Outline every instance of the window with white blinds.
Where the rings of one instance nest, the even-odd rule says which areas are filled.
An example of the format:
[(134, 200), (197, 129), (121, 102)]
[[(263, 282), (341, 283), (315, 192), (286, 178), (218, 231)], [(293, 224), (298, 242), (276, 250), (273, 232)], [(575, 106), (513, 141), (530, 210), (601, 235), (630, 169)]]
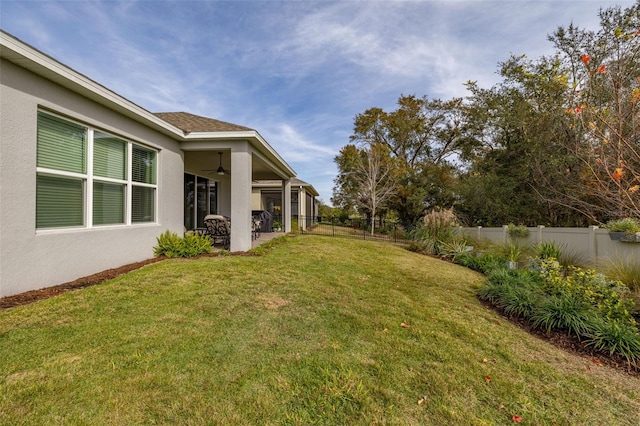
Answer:
[(156, 217), (157, 165), (157, 151), (47, 113), (38, 112), (36, 200), (36, 229), (95, 226), (154, 222)]

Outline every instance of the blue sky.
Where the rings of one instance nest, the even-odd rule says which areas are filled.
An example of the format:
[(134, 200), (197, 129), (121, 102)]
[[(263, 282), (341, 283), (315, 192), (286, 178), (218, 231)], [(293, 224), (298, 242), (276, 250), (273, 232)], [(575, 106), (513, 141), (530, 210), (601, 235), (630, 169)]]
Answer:
[(573, 23), (581, 28), (598, 29), (598, 9), (617, 5), (630, 8), (634, 1), (478, 1), (159, 1), (0, 1), (0, 28), (152, 112), (184, 111), (250, 127), (257, 130), (297, 172), (299, 178), (314, 185), (325, 203), (329, 203), (336, 171), (333, 159), (349, 140), (355, 115), (375, 106), (392, 111), (400, 94), (447, 99), (467, 95), (463, 83), (473, 79), (486, 89), (497, 82), (496, 67), (511, 54), (527, 54), (531, 59), (553, 51), (546, 37), (558, 27)]

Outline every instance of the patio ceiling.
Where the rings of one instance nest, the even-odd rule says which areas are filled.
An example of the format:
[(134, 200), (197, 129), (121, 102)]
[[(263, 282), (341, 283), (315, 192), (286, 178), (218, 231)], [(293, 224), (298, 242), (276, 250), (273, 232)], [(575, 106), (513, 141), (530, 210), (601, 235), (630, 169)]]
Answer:
[[(221, 149), (218, 151), (214, 150), (192, 151), (184, 151), (184, 157), (185, 171), (194, 174), (215, 179), (220, 177), (216, 174), (216, 170), (220, 164), (220, 157), (218, 152), (222, 152), (222, 166), (227, 172), (231, 172), (231, 167), (230, 150)], [(282, 180), (282, 178), (260, 155), (252, 154), (252, 180), (263, 180), (267, 179)]]

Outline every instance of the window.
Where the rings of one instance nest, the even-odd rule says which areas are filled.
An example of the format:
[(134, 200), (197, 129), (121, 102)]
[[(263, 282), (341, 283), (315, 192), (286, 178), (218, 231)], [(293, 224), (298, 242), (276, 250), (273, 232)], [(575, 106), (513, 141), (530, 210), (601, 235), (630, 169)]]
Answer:
[(36, 200), (36, 228), (89, 227), (104, 225), (125, 224), (155, 221), (157, 178), (157, 151), (124, 140), (112, 135), (42, 112), (38, 112)]

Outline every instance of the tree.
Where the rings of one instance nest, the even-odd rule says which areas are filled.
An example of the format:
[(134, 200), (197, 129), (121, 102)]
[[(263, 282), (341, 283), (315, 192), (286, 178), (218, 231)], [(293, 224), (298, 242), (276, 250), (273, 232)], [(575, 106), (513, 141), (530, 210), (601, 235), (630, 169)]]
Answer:
[(355, 201), (359, 207), (370, 214), (371, 219), (371, 233), (373, 236), (375, 229), (375, 218), (380, 208), (385, 207), (389, 200), (396, 193), (396, 183), (392, 166), (388, 152), (388, 148), (384, 145), (379, 143), (370, 146), (364, 150), (364, 155), (359, 157), (360, 161), (356, 164), (357, 168), (354, 172), (354, 178), (356, 193)]
[[(446, 102), (411, 96), (401, 96), (398, 101), (398, 108), (391, 112), (386, 112), (380, 108), (371, 108), (356, 116), (354, 123), (354, 134), (350, 137), (355, 146), (373, 147), (379, 145), (385, 146), (394, 162), (396, 191), (389, 201), (389, 207), (395, 210), (403, 224), (410, 226), (423, 216), (426, 210), (439, 206), (450, 207), (454, 199), (452, 185), (454, 168), (449, 161), (458, 149), (457, 119), (455, 106), (461, 103), (460, 98)], [(336, 181), (339, 188), (338, 193), (347, 189), (352, 182), (351, 176), (339, 176)], [(353, 152), (341, 151), (342, 163), (347, 164)]]
[(376, 144), (359, 148), (352, 144), (345, 146), (334, 160), (338, 166), (339, 173), (335, 181), (333, 203), (344, 210), (355, 208), (359, 213), (372, 219), (372, 234), (375, 229), (373, 220), (387, 204), (396, 191), (396, 180), (394, 166), (387, 147), (382, 144)]
[(627, 216), (640, 218), (640, 129), (639, 125), (640, 81), (640, 2), (625, 10), (615, 7), (600, 11), (600, 28), (598, 32), (581, 30), (573, 26), (558, 29), (550, 38), (557, 48), (564, 65), (568, 103), (566, 112), (571, 118), (576, 129), (576, 137), (566, 140), (566, 149), (579, 160), (582, 185), (578, 190), (590, 197), (583, 197), (584, 208), (589, 209), (596, 220), (603, 221), (613, 218)]

